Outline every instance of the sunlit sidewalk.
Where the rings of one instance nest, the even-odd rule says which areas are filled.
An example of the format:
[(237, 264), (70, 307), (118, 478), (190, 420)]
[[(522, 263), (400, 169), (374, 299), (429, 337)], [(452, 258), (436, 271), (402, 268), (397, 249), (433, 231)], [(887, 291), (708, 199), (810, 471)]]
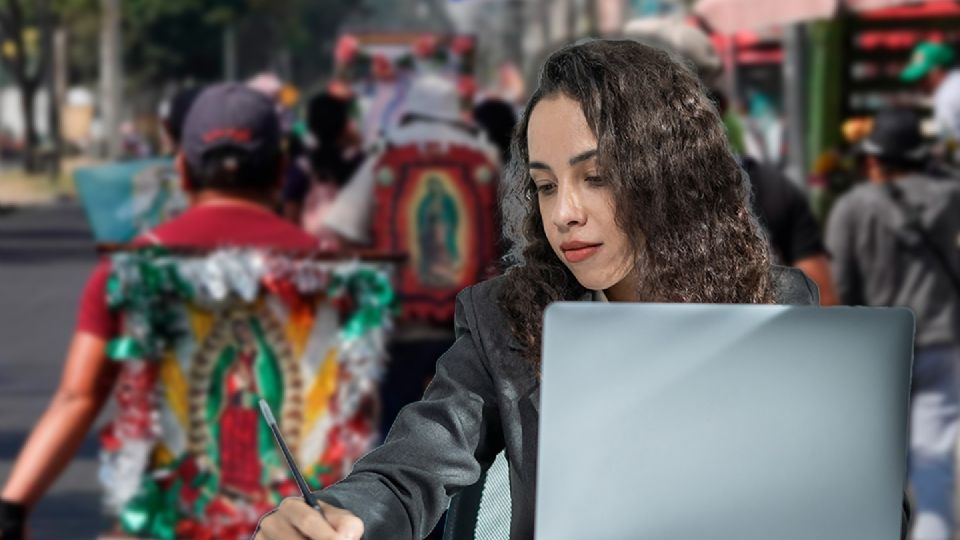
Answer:
[(57, 178), (53, 178), (47, 173), (27, 174), (18, 163), (0, 163), (0, 206), (42, 206), (52, 204), (60, 201), (74, 199), (76, 195), (72, 174), (75, 168), (92, 164), (90, 159), (68, 159), (63, 162), (61, 174)]

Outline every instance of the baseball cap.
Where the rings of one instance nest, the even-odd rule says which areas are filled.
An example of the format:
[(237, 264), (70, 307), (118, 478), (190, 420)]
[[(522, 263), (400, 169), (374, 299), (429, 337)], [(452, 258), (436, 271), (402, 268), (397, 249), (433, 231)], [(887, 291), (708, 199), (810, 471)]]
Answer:
[(203, 167), (206, 158), (216, 151), (230, 148), (245, 154), (245, 161), (252, 163), (264, 163), (277, 159), (281, 151), (281, 140), (279, 120), (273, 102), (262, 94), (244, 85), (236, 83), (226, 83), (209, 87), (198, 96), (191, 107), (184, 124), (182, 135), (181, 148), (188, 165), (198, 170)]
[(903, 70), (900, 75), (901, 80), (908, 82), (916, 81), (922, 78), (935, 68), (949, 66), (954, 60), (954, 52), (952, 48), (945, 44), (926, 41), (918, 44), (914, 49), (909, 63)]
[(901, 108), (890, 108), (878, 111), (874, 118), (870, 133), (861, 144), (862, 151), (867, 154), (890, 160), (914, 162), (922, 160), (926, 156), (927, 148), (920, 129), (920, 119), (912, 110)]

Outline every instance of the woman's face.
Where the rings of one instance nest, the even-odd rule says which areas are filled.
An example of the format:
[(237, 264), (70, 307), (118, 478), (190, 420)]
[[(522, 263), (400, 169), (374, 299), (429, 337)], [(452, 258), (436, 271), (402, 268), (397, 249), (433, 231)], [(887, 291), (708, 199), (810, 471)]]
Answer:
[(608, 182), (597, 174), (597, 140), (588, 125), (579, 103), (559, 93), (541, 100), (531, 112), (527, 132), (530, 177), (534, 183), (545, 234), (555, 254), (571, 271), (582, 286), (592, 290), (606, 290), (618, 285), (617, 290), (632, 291), (637, 287), (625, 281), (635, 268), (632, 243), (615, 222), (615, 202)]

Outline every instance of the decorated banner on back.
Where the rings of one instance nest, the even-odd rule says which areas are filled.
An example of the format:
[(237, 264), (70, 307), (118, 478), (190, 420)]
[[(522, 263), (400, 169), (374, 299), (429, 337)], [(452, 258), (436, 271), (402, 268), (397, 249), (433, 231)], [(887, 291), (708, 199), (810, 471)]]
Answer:
[(398, 270), (397, 285), (404, 317), (414, 319), (448, 320), (452, 318), (457, 292), (490, 276), (496, 257), (497, 225), (495, 221), (497, 174), (494, 163), (480, 150), (459, 144), (425, 141), (389, 147), (374, 167), (376, 179), (374, 230), (375, 247), (380, 250), (409, 253), (409, 261)]
[(249, 539), (259, 517), (285, 497), (299, 493), (256, 406), (262, 396), (276, 414), (285, 437), (312, 487), (318, 489), (341, 479), (377, 439), (377, 384), (385, 364), (384, 345), (395, 301), (385, 265), (300, 259), (256, 250), (221, 250), (198, 256), (174, 255), (154, 247), (140, 251), (115, 254), (108, 288), (109, 304), (122, 315), (123, 334), (108, 345), (108, 354), (122, 365), (117, 387), (118, 415), (102, 432), (102, 478), (108, 508), (117, 514), (125, 533), (148, 538)]

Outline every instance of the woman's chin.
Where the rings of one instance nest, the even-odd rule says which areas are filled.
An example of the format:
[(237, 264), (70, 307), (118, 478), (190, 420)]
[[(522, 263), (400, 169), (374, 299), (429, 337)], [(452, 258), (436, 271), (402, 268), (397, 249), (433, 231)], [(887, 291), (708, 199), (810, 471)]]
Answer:
[(612, 283), (608, 283), (609, 279), (605, 279), (601, 276), (591, 275), (585, 272), (580, 273), (573, 271), (572, 273), (580, 285), (586, 289), (595, 291), (600, 290), (604, 290), (612, 286)]

